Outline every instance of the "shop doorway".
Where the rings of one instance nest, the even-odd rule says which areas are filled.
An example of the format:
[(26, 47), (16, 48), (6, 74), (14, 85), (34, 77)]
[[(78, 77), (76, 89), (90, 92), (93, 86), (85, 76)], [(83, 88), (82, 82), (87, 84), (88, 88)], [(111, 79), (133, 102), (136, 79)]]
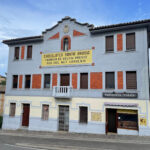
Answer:
[(59, 108), (59, 130), (62, 131), (68, 131), (69, 129), (69, 106), (64, 106), (60, 105)]
[(30, 108), (30, 104), (23, 104), (23, 108), (22, 119), (22, 126), (27, 127), (29, 126), (29, 118)]
[(116, 109), (106, 109), (106, 133), (110, 132), (113, 133), (117, 133), (117, 122)]

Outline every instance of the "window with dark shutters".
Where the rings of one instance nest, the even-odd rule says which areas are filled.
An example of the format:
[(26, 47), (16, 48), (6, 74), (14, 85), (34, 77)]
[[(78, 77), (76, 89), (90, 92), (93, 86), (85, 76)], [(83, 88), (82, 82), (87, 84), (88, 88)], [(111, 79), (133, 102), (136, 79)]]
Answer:
[(88, 73), (81, 73), (80, 76), (80, 89), (88, 89)]
[(13, 88), (17, 88), (18, 86), (18, 75), (13, 75)]
[(115, 79), (114, 72), (106, 72), (106, 80), (105, 78), (106, 82), (106, 89), (114, 89), (115, 87)]
[(130, 33), (126, 34), (126, 49), (129, 50), (135, 50), (135, 33)]
[(15, 47), (14, 59), (17, 60), (19, 60), (19, 54), (20, 48), (19, 47)]
[(44, 120), (48, 120), (49, 118), (49, 105), (42, 105), (42, 119)]
[(27, 47), (27, 59), (32, 59), (32, 45), (31, 45)]
[(31, 80), (31, 75), (25, 75), (25, 88), (30, 88)]
[(137, 89), (137, 82), (136, 71), (127, 71), (126, 74), (126, 88), (129, 89)]
[(82, 123), (87, 123), (88, 121), (88, 108), (86, 107), (80, 107), (80, 115), (79, 122)]
[(113, 36), (106, 36), (106, 40), (105, 38), (106, 42), (106, 52), (113, 52), (114, 50), (114, 40)]
[(50, 74), (45, 74), (44, 77), (44, 88), (50, 88), (50, 78), (51, 78)]
[(10, 103), (10, 109), (9, 116), (14, 117), (15, 116), (16, 104), (17, 103)]

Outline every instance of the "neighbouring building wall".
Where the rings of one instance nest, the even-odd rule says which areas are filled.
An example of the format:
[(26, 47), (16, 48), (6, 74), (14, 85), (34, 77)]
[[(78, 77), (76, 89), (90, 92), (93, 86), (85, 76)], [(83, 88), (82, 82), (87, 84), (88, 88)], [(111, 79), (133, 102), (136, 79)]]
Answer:
[(0, 77), (0, 84), (2, 81), (6, 81), (6, 78), (1, 76)]
[(3, 114), (4, 106), (4, 100), (5, 94), (4, 93), (0, 93), (0, 116), (4, 115)]

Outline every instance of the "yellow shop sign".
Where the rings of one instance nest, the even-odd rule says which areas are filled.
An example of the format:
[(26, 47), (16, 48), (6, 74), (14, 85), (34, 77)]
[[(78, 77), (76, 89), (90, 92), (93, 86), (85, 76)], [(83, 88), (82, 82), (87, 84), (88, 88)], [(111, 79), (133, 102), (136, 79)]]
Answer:
[(140, 125), (142, 126), (146, 126), (147, 124), (147, 120), (145, 115), (140, 115)]
[(52, 53), (42, 54), (42, 67), (51, 66), (67, 65), (85, 64), (91, 64), (92, 62), (92, 50), (82, 50), (80, 51), (64, 52)]

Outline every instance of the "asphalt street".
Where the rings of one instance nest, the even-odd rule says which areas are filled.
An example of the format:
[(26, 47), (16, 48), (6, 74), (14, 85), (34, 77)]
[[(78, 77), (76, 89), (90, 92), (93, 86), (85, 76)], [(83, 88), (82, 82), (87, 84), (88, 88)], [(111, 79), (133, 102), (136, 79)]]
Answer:
[(0, 133), (0, 150), (150, 150), (150, 141), (140, 140), (137, 141), (132, 139), (133, 140), (124, 140), (109, 138), (105, 137), (104, 139), (102, 138), (91, 139), (83, 137), (77, 136), (72, 135), (72, 136), (68, 138), (69, 137), (65, 135), (63, 136), (55, 136), (55, 134), (51, 136), (44, 136), (44, 134), (41, 136), (37, 134), (31, 134), (33, 135), (23, 133), (19, 134), (10, 133), (4, 134), (6, 133)]

